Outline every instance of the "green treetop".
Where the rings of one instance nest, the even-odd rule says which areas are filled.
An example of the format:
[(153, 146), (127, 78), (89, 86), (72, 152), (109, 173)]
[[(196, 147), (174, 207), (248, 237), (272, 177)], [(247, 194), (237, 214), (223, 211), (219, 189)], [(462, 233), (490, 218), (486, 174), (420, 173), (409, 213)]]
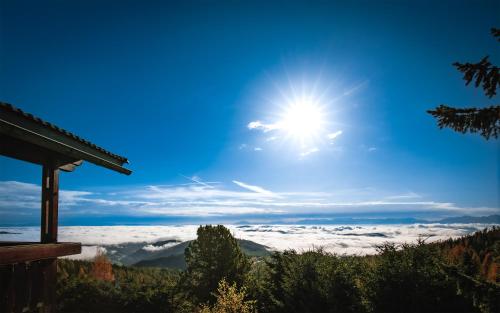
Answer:
[(249, 263), (246, 257), (238, 245), (237, 240), (233, 237), (228, 229), (221, 225), (214, 226), (210, 225), (200, 226), (197, 231), (197, 239), (190, 243), (185, 252), (185, 256), (187, 267), (185, 274), (187, 292), (193, 295), (200, 303), (208, 301), (212, 303), (215, 299), (213, 294), (217, 289), (219, 282), (223, 279), (230, 284), (236, 283), (240, 287), (243, 283), (244, 277), (248, 271)]

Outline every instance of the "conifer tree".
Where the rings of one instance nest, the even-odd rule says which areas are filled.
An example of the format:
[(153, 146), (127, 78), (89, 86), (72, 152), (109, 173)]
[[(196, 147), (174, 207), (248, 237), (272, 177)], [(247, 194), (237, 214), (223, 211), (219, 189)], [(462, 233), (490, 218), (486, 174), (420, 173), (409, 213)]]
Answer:
[(236, 283), (238, 286), (242, 286), (244, 278), (249, 268), (249, 263), (246, 257), (240, 248), (237, 241), (231, 234), (228, 228), (221, 225), (214, 226), (210, 225), (200, 226), (197, 231), (197, 239), (191, 242), (185, 251), (185, 257), (187, 266), (185, 276), (187, 292), (195, 297), (198, 302), (215, 301), (213, 294), (217, 289), (219, 282), (223, 279), (230, 284)]
[[(500, 105), (496, 105), (484, 108), (478, 108), (474, 107), (466, 108), (455, 108), (442, 104), (435, 109), (426, 111), (437, 119), (439, 128), (449, 127), (456, 131), (463, 133), (469, 132), (473, 133), (478, 132), (486, 139), (497, 138), (500, 133)], [(499, 68), (491, 63), (488, 56), (487, 56), (477, 63), (462, 63), (456, 62), (452, 64), (462, 73), (467, 86), (473, 81), (476, 88), (481, 86), (486, 96), (492, 98), (496, 96), (496, 91), (500, 83), (500, 75)], [(490, 33), (500, 42), (500, 29), (492, 28)]]

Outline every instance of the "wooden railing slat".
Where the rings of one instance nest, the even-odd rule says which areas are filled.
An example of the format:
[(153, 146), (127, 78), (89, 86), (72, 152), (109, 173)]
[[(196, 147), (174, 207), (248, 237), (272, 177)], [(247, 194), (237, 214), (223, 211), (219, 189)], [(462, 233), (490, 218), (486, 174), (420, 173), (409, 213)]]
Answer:
[(13, 264), (23, 262), (55, 258), (62, 256), (77, 254), (81, 253), (81, 243), (49, 243), (47, 244), (32, 244), (22, 245), (4, 246), (0, 246), (0, 265)]

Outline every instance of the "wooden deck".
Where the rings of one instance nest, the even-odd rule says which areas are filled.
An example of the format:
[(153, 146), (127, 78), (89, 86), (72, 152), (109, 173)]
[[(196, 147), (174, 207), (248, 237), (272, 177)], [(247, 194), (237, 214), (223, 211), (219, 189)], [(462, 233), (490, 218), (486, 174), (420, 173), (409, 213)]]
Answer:
[(55, 312), (55, 294), (57, 263), (57, 257), (81, 253), (81, 243), (46, 243), (44, 244), (36, 242), (0, 242), (0, 312), (16, 313), (31, 312)]

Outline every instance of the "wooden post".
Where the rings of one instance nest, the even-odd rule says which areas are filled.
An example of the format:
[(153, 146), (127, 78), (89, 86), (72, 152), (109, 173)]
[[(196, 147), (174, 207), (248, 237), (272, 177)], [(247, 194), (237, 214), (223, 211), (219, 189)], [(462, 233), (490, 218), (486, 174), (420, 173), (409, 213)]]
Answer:
[(58, 168), (48, 164), (44, 164), (42, 171), (42, 194), (41, 217), (41, 243), (57, 243), (58, 219), (58, 204), (59, 182), (59, 170)]
[[(59, 182), (59, 169), (51, 164), (44, 164), (42, 171), (42, 197), (41, 220), (41, 243), (56, 243), (58, 231), (58, 204)], [(55, 301), (57, 276), (57, 258), (40, 261), (40, 270), (42, 271), (43, 283), (43, 298), (44, 306), (42, 310), (45, 313), (53, 313), (56, 309)]]

